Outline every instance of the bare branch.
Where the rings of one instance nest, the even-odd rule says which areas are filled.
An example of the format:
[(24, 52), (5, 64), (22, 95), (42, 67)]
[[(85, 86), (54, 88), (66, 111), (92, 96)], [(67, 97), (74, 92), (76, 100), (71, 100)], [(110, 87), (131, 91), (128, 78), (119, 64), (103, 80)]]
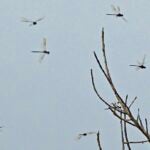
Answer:
[(148, 132), (148, 123), (146, 117), (145, 119), (146, 131), (148, 135), (149, 130)]
[(143, 144), (149, 142), (149, 140), (144, 140), (142, 141), (134, 141), (126, 142), (123, 144)]
[(129, 106), (129, 108), (132, 106), (137, 99), (137, 97), (135, 97)]
[[(115, 106), (111, 106), (98, 92), (95, 86), (93, 74), (92, 69), (91, 70), (91, 75), (93, 88), (96, 94), (99, 98), (108, 108), (113, 114), (115, 116), (119, 119), (123, 121), (124, 121), (125, 131), (126, 133), (127, 131), (126, 126), (126, 122), (127, 123), (135, 127), (143, 134), (144, 134), (148, 141), (149, 143), (150, 141), (150, 134), (148, 132), (148, 127), (147, 120), (145, 120), (146, 127), (143, 126), (142, 120), (138, 111), (137, 119), (134, 115), (133, 115), (130, 109), (131, 107), (134, 103), (137, 98), (136, 96), (129, 106), (127, 104), (128, 95), (127, 95), (125, 100), (120, 96), (112, 80), (110, 72), (108, 66), (105, 49), (104, 34), (104, 27), (102, 30), (102, 50), (104, 62), (104, 65), (105, 69), (104, 69), (95, 52), (94, 53), (95, 58), (98, 64), (100, 69), (105, 77), (111, 88), (115, 96), (117, 101), (120, 105), (122, 107)], [(121, 111), (125, 116), (126, 117), (121, 117), (119, 114)], [(126, 137), (126, 140), (128, 140), (128, 137)], [(130, 119), (125, 119), (128, 118)], [(129, 149), (129, 146), (128, 147)]]
[(99, 149), (100, 150), (102, 150), (102, 147), (100, 141), (100, 135), (98, 130), (97, 137), (97, 141)]
[(91, 76), (93, 88), (95, 92), (99, 99), (109, 107), (111, 107), (109, 103), (106, 102), (106, 100), (104, 100), (100, 94), (98, 92), (95, 85), (93, 73), (92, 68), (91, 70)]
[[(122, 150), (125, 150), (124, 139), (123, 124), (123, 122), (124, 121), (120, 120), (121, 133), (122, 145)], [(122, 113), (120, 113), (120, 117), (122, 117)]]
[(127, 120), (121, 117), (119, 117), (121, 116), (117, 114), (116, 111), (110, 109), (111, 111), (114, 115), (115, 116), (121, 120), (122, 120), (129, 124), (133, 126), (136, 126), (134, 124), (130, 122), (132, 120)]
[(108, 81), (109, 83), (110, 81), (110, 80), (108, 76), (103, 68), (101, 63), (98, 58), (95, 51), (93, 52), (94, 54), (94, 56), (101, 70)]
[(115, 112), (112, 108), (111, 110), (112, 106), (108, 103), (107, 102), (98, 92), (95, 85), (93, 73), (92, 68), (91, 71), (91, 76), (93, 88), (96, 94), (101, 101), (108, 106), (108, 107), (114, 115), (120, 119), (121, 119), (133, 126), (136, 126), (130, 122), (128, 121), (130, 120), (125, 120), (119, 116), (116, 112), (116, 110)]
[[(124, 130), (125, 138), (127, 142), (127, 146), (129, 150), (131, 150), (130, 144), (128, 139), (127, 130), (127, 126), (125, 121), (124, 123)], [(124, 115), (124, 119), (126, 119), (126, 115)]]
[(127, 105), (128, 95), (126, 95), (125, 102), (126, 106)]

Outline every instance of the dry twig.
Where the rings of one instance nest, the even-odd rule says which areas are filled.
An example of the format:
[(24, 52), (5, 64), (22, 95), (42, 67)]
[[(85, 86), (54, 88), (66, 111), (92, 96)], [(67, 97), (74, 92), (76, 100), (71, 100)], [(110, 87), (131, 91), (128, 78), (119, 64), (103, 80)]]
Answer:
[(102, 148), (100, 140), (100, 135), (98, 130), (97, 135), (97, 141), (99, 149), (100, 150), (102, 150)]
[[(140, 116), (139, 112), (138, 110), (138, 114), (135, 118), (130, 109), (131, 107), (134, 103), (137, 98), (136, 96), (129, 106), (127, 104), (128, 95), (127, 95), (125, 100), (123, 100), (123, 99), (118, 92), (112, 80), (110, 72), (108, 66), (108, 62), (107, 62), (105, 46), (104, 37), (104, 27), (102, 30), (102, 50), (104, 62), (104, 66), (103, 68), (102, 64), (98, 58), (96, 54), (96, 52), (94, 52), (94, 56), (97, 62), (100, 69), (105, 77), (111, 88), (116, 98), (118, 106), (116, 103), (111, 103), (114, 105), (109, 104), (107, 99), (106, 101), (97, 90), (95, 85), (93, 73), (93, 71), (91, 68), (91, 73), (92, 85), (95, 92), (98, 97), (108, 108), (113, 114), (115, 116), (119, 119), (119, 120), (124, 121), (124, 131), (126, 142), (124, 142), (128, 145), (128, 149), (130, 150), (131, 149), (129, 144), (134, 142), (132, 142), (128, 141), (127, 132), (126, 124), (129, 124), (133, 126), (139, 130), (145, 137), (147, 142), (150, 142), (150, 135), (148, 131), (148, 126), (147, 119), (145, 119), (145, 126), (147, 127), (144, 127), (142, 120)], [(120, 117), (120, 113), (124, 114), (124, 118), (122, 115)], [(141, 142), (137, 142), (135, 143), (139, 143)]]

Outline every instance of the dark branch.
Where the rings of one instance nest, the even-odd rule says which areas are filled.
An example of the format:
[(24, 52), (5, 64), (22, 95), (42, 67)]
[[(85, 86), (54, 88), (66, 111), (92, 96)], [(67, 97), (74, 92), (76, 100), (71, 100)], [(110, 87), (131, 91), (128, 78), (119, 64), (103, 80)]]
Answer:
[(98, 130), (97, 137), (97, 141), (99, 149), (100, 150), (102, 150), (102, 147), (100, 141), (100, 135)]
[[(123, 126), (123, 122), (124, 121), (120, 120), (121, 133), (122, 145), (122, 150), (125, 150), (124, 139), (124, 135)], [(122, 113), (120, 113), (120, 117), (122, 117)]]
[(126, 142), (123, 144), (143, 144), (149, 142), (149, 140), (144, 140), (142, 141), (134, 141)]

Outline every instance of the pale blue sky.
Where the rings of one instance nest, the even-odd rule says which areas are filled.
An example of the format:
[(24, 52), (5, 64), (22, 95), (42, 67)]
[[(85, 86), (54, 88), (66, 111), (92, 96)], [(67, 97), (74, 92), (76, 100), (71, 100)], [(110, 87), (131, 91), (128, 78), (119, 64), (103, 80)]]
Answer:
[[(149, 103), (149, 90), (150, 82), (149, 78), (150, 70), (149, 68), (150, 58), (149, 52), (150, 48), (150, 15), (149, 10), (150, 0), (140, 1), (132, 0), (128, 1), (118, 0), (79, 0), (44, 0), (1, 0), (0, 11), (0, 16), (1, 20), (0, 27), (1, 31), (0, 36), (0, 47), (1, 51), (0, 60), (0, 99), (1, 103), (0, 108), (0, 124), (5, 126), (0, 133), (0, 149), (3, 150), (65, 150), (98, 149), (95, 136), (93, 136), (82, 139), (78, 142), (74, 140), (77, 134), (81, 132), (100, 130), (102, 142), (104, 149), (120, 149), (120, 133), (119, 122), (113, 117), (111, 113), (104, 110), (105, 106), (99, 102), (92, 88), (90, 76), (90, 68), (93, 68), (97, 87), (102, 93), (107, 98), (114, 100), (112, 93), (108, 85), (100, 71), (93, 56), (94, 49), (99, 55), (101, 51), (101, 45), (100, 40), (102, 27), (105, 27), (105, 38), (108, 60), (113, 79), (122, 97), (129, 93), (129, 98), (133, 99), (135, 95), (138, 96), (138, 100), (132, 110), (136, 113), (136, 107), (140, 107), (142, 116), (150, 118)], [(31, 53), (32, 50), (40, 50), (43, 37), (46, 37), (48, 41), (48, 48), (51, 53), (40, 65), (38, 62), (38, 56)], [(128, 21), (126, 24), (122, 19), (104, 15), (111, 12), (110, 4), (112, 4), (120, 6)], [(130, 68), (128, 64), (133, 64), (142, 58), (145, 53), (147, 57), (146, 60), (147, 69), (137, 72), (134, 68)], [(36, 19), (45, 15), (45, 19), (35, 26), (29, 27), (28, 24), (20, 22), (20, 17), (25, 17), (31, 19)], [(142, 149), (146, 150), (150, 148), (147, 144), (143, 145), (138, 145), (132, 148), (138, 150)], [(135, 131), (129, 130), (133, 140), (137, 138), (139, 134)]]

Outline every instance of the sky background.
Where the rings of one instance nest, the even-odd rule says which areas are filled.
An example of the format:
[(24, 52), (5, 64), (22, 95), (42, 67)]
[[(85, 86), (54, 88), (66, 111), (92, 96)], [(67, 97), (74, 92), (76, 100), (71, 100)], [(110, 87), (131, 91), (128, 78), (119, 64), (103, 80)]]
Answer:
[[(149, 108), (150, 102), (150, 94), (149, 90), (150, 82), (149, 76), (150, 72), (150, 57), (149, 53), (150, 47), (150, 14), (149, 10), (150, 0), (139, 1), (135, 0), (126, 1), (120, 0), (38, 0), (1, 0), (0, 11), (0, 16), (1, 20), (0, 27), (0, 47), (1, 51), (0, 60), (0, 125), (5, 126), (0, 131), (0, 150), (47, 150), (51, 149), (56, 150), (73, 150), (90, 149), (97, 150), (96, 136), (90, 136), (77, 141), (75, 139), (78, 133), (90, 131), (100, 131), (102, 145), (104, 149), (121, 149), (120, 129), (119, 122), (111, 113), (105, 110), (105, 106), (99, 101), (92, 88), (90, 73), (90, 68), (93, 68), (97, 89), (101, 92), (104, 97), (114, 102), (115, 99), (110, 88), (98, 67), (93, 55), (93, 50), (97, 53), (99, 58), (102, 58), (101, 47), (101, 28), (105, 27), (105, 38), (106, 50), (109, 65), (113, 80), (121, 96), (125, 97), (128, 93), (130, 102), (136, 96), (139, 98), (132, 108), (135, 115), (139, 107), (143, 118), (150, 120), (150, 112)], [(47, 44), (50, 55), (46, 57), (41, 64), (38, 61), (39, 55), (31, 53), (32, 50), (41, 50), (43, 37), (47, 38)], [(111, 4), (120, 6), (128, 22), (124, 22), (121, 18), (117, 18), (112, 16), (106, 16), (106, 13), (111, 13)], [(146, 63), (147, 69), (138, 71), (128, 65), (135, 64), (137, 60), (141, 60), (146, 53)], [(22, 16), (33, 20), (43, 16), (46, 18), (40, 22), (35, 26), (29, 27), (27, 23), (20, 22)], [(129, 135), (131, 140), (139, 140), (144, 139), (137, 130), (130, 128)], [(133, 150), (150, 149), (148, 144), (138, 145), (132, 146)]]

